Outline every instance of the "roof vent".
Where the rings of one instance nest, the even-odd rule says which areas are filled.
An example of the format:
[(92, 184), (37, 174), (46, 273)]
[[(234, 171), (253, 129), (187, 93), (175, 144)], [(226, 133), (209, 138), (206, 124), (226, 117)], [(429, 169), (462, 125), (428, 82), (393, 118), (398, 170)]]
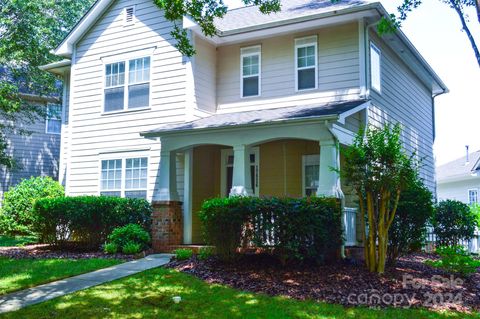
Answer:
[(130, 25), (134, 23), (135, 7), (133, 6), (129, 6), (131, 7), (126, 7), (124, 13), (124, 24), (126, 25)]

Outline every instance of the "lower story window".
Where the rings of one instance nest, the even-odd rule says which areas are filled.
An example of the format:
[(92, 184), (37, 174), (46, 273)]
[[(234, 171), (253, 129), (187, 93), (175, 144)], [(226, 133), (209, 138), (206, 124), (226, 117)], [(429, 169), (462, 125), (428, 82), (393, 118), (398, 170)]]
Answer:
[(303, 155), (303, 196), (310, 196), (315, 195), (319, 185), (319, 155), (315, 154), (316, 155)]
[(147, 179), (148, 161), (146, 157), (140, 158), (112, 159), (101, 161), (100, 195), (133, 198), (146, 198), (147, 192)]
[(472, 189), (470, 190), (469, 191), (469, 204), (473, 204), (478, 203), (478, 190), (476, 189)]

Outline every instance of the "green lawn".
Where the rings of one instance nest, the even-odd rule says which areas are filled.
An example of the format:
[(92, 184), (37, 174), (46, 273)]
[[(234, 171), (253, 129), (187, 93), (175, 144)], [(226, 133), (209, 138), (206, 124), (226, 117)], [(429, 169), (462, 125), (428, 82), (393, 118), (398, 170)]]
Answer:
[(32, 244), (37, 242), (37, 238), (34, 236), (13, 236), (15, 237), (0, 235), (0, 247), (18, 246), (22, 246), (28, 244)]
[(66, 259), (9, 259), (0, 257), (0, 295), (10, 292), (38, 285), (60, 279), (88, 272), (121, 263), (121, 260), (107, 259), (80, 259), (76, 260)]
[[(16, 312), (4, 314), (1, 318), (32, 318), (36, 319), (47, 318), (153, 318), (225, 319), (298, 318), (306, 319), (311, 318), (321, 319), (330, 318), (454, 318), (480, 318), (480, 315), (469, 315), (454, 313), (437, 313), (425, 310), (407, 310), (399, 309), (377, 310), (361, 308), (347, 308), (337, 305), (332, 305), (310, 301), (299, 301), (278, 297), (273, 297), (243, 292), (217, 285), (210, 285), (191, 276), (167, 269), (159, 268), (129, 277), (26, 308)], [(180, 304), (174, 304), (171, 298), (176, 295), (180, 295), (183, 299)]]

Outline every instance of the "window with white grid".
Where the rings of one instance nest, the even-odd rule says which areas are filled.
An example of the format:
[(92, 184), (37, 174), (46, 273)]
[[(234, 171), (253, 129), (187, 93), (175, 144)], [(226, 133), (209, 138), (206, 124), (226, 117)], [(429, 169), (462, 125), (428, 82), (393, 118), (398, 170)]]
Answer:
[(101, 190), (100, 194), (106, 196), (116, 196), (120, 197), (122, 189), (122, 159), (115, 159), (111, 160), (101, 160), (101, 180), (100, 182), (101, 186)]
[(125, 197), (134, 198), (146, 198), (147, 186), (147, 180), (148, 162), (147, 158), (134, 158), (130, 159), (126, 159), (125, 172)]

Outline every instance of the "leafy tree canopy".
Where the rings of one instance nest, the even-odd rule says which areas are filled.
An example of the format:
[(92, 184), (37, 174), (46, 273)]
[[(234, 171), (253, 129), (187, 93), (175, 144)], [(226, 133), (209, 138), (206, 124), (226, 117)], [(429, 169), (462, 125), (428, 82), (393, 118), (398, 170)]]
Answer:
[(42, 71), (38, 67), (59, 59), (50, 53), (63, 39), (94, 0), (0, 0), (0, 157), (0, 167), (13, 168), (15, 163), (6, 150), (8, 146), (6, 135), (10, 133), (23, 134), (29, 134), (28, 129), (23, 129), (46, 114), (44, 109), (22, 98), (22, 94), (28, 93), (43, 96), (50, 95), (58, 90), (54, 76)]

